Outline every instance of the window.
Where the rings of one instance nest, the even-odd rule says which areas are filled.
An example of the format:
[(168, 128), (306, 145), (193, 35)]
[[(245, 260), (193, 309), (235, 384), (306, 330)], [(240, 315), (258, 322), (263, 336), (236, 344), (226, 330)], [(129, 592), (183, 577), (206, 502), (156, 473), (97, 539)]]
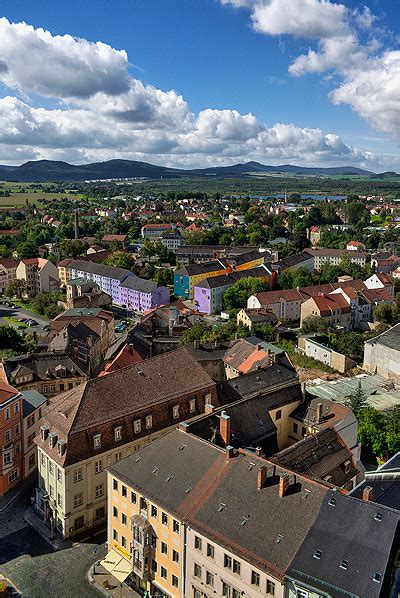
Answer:
[(113, 539), (116, 541), (118, 541), (118, 534), (117, 530), (113, 529)]
[(124, 485), (122, 485), (121, 490), (122, 497), (127, 497), (127, 487)]
[(373, 581), (377, 583), (381, 583), (382, 579), (382, 574), (376, 572), (373, 577)]
[(167, 571), (162, 565), (160, 569), (160, 574), (163, 579), (167, 579)]
[(19, 441), (15, 446), (15, 454), (20, 454), (21, 450), (21, 445)]
[(222, 595), (225, 597), (230, 598), (231, 596), (231, 586), (229, 586), (226, 582), (222, 582)]
[(296, 435), (298, 432), (298, 425), (297, 423), (293, 423), (293, 431)]
[(146, 429), (148, 429), (152, 427), (152, 417), (153, 416), (150, 415), (146, 416), (146, 421), (145, 419), (146, 425)]
[(178, 588), (179, 586), (179, 581), (177, 576), (173, 575), (172, 576), (172, 586)]
[(114, 506), (113, 509), (113, 517), (118, 518), (118, 511), (117, 507)]
[(344, 471), (347, 475), (350, 471), (351, 462), (350, 460), (346, 460), (344, 463)]
[(4, 416), (5, 420), (11, 419), (10, 418), (10, 409), (8, 406), (5, 410), (5, 414)]
[(340, 567), (343, 569), (347, 570), (348, 568), (348, 561), (344, 559), (343, 558), (340, 564)]
[(64, 391), (65, 387), (64, 383), (60, 383), (59, 388), (60, 391)]
[(153, 517), (157, 517), (157, 507), (155, 505), (151, 505), (151, 516)]
[(307, 431), (306, 427), (302, 426), (302, 434), (303, 438), (305, 435), (306, 437)]
[(206, 584), (213, 587), (214, 585), (214, 574), (208, 571), (206, 571)]
[(232, 569), (232, 559), (229, 555), (225, 554), (224, 557), (224, 567), (227, 568)]
[(207, 546), (207, 556), (211, 558), (214, 558), (214, 546), (208, 543)]
[(320, 550), (315, 550), (314, 554), (314, 558), (319, 559), (321, 559), (322, 553), (322, 551)]
[(167, 526), (168, 524), (168, 518), (167, 514), (163, 512), (162, 515), (162, 524)]
[(19, 436), (21, 431), (20, 430), (20, 424), (17, 424), (15, 427), (15, 435), (18, 436)]
[(62, 506), (62, 497), (60, 493), (58, 493), (57, 498), (57, 504), (60, 506)]
[(157, 572), (157, 563), (153, 558), (152, 562), (152, 566), (151, 567), (153, 572)]
[(32, 426), (35, 422), (35, 415), (33, 414), (27, 418), (27, 426), (28, 428)]
[(276, 414), (275, 415), (275, 420), (277, 420), (281, 419), (282, 415), (282, 410), (277, 410)]
[(115, 479), (113, 479), (113, 490), (119, 491), (118, 490), (118, 481)]
[(194, 576), (200, 578), (202, 577), (202, 570), (200, 565), (196, 563), (194, 563)]
[(10, 464), (12, 461), (12, 455), (11, 451), (7, 451), (3, 453), (3, 464), (6, 465)]
[(179, 522), (175, 520), (173, 520), (173, 530), (175, 533), (179, 533), (180, 527)]
[(35, 466), (35, 456), (33, 453), (29, 458), (28, 468), (31, 469)]
[(100, 485), (96, 485), (95, 492), (95, 497), (98, 498), (102, 496), (103, 496), (104, 492), (103, 484), (98, 484)]
[(5, 440), (5, 444), (7, 444), (11, 442), (11, 430), (9, 429), (8, 431), (7, 429), (4, 436)]
[(179, 405), (175, 405), (177, 406), (173, 406), (173, 418), (175, 419), (179, 418)]
[(95, 514), (95, 519), (97, 520), (101, 519), (105, 517), (105, 507), (100, 507), (96, 509)]
[(136, 493), (132, 491), (131, 494), (131, 502), (132, 504), (136, 504), (137, 500)]
[(267, 580), (266, 585), (266, 593), (273, 596), (275, 595), (275, 583), (270, 580)]
[(83, 503), (83, 496), (82, 491), (74, 496), (74, 508), (76, 508), (82, 505)]
[(308, 592), (307, 592), (303, 590), (297, 589), (296, 594), (296, 598), (308, 598), (309, 595)]
[(20, 409), (19, 408), (19, 402), (17, 402), (14, 406), (14, 414), (18, 414)]
[(19, 475), (19, 469), (16, 469), (10, 473), (8, 479), (9, 479), (9, 483), (11, 483), (17, 479), (18, 479)]
[(116, 463), (120, 461), (122, 457), (122, 453), (121, 452), (117, 452), (115, 455), (115, 461)]
[(46, 464), (45, 457), (45, 456), (42, 452), (41, 457), (41, 463), (44, 468)]
[(122, 547), (127, 548), (127, 541), (125, 537), (123, 536), (122, 535), (121, 540)]
[(50, 385), (50, 392), (55, 392), (55, 385)]
[(240, 562), (234, 559), (233, 558), (232, 569), (233, 573), (240, 575), (241, 570), (241, 566)]
[(82, 470), (83, 469), (79, 468), (75, 470), (74, 471), (74, 482), (77, 482), (82, 480)]
[(201, 551), (202, 549), (202, 541), (200, 537), (196, 536), (195, 535), (194, 542), (194, 548)]
[(168, 553), (168, 546), (165, 542), (161, 542), (161, 551), (162, 553), (167, 555)]
[(54, 470), (53, 464), (50, 460), (49, 463), (49, 473), (52, 474), (53, 474)]
[(155, 548), (157, 547), (157, 540), (156, 536), (155, 536), (151, 534), (150, 537), (150, 542), (152, 547)]
[(174, 548), (173, 550), (172, 559), (173, 561), (178, 563), (179, 561), (179, 554)]
[(116, 426), (114, 429), (114, 437), (115, 441), (117, 441), (121, 440), (122, 436), (122, 426)]
[(259, 587), (260, 583), (260, 576), (257, 572), (253, 571), (252, 570), (251, 577), (251, 584), (256, 586)]
[(98, 460), (100, 461), (95, 461), (95, 474), (97, 474), (101, 472), (103, 468), (102, 467), (102, 460)]
[(192, 413), (196, 411), (196, 399), (191, 399), (189, 402), (189, 407), (190, 413)]
[(60, 482), (62, 482), (62, 473), (60, 469), (57, 469), (57, 480)]
[(101, 434), (97, 434), (93, 435), (94, 448), (100, 448), (101, 446)]
[(141, 432), (141, 420), (135, 420), (134, 423), (134, 432), (137, 434)]

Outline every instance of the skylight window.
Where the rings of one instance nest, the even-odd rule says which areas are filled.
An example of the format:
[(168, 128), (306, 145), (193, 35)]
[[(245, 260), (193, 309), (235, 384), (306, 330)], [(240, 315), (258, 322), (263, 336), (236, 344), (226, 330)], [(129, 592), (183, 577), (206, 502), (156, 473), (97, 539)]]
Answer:
[(332, 496), (329, 501), (328, 504), (331, 506), (336, 506), (336, 498), (333, 496)]
[(374, 519), (378, 521), (382, 521), (383, 516), (382, 513), (378, 512), (376, 512), (374, 518)]
[(315, 550), (314, 554), (314, 558), (319, 559), (321, 559), (322, 553), (322, 551), (320, 550)]
[(349, 569), (348, 568), (348, 561), (344, 559), (343, 559), (340, 564), (340, 567), (345, 570)]
[(376, 572), (373, 577), (373, 581), (377, 583), (381, 583), (382, 579), (382, 574)]
[(224, 503), (220, 503), (219, 507), (218, 508), (218, 512), (222, 512), (226, 507), (226, 504)]

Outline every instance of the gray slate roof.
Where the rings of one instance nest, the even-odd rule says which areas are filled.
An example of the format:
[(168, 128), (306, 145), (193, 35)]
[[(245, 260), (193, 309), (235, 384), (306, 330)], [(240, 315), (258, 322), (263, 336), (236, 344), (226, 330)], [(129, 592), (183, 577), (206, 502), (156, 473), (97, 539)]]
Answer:
[(375, 337), (365, 342), (373, 345), (376, 344), (381, 345), (395, 350), (400, 351), (400, 323), (390, 328), (390, 329)]
[(145, 279), (135, 276), (130, 276), (123, 281), (120, 286), (126, 288), (141, 292), (150, 294), (158, 287), (158, 283), (154, 281)]
[[(389, 596), (388, 590), (385, 586), (385, 575), (391, 556), (391, 548), (398, 532), (400, 512), (369, 502), (364, 502), (332, 490), (324, 499), (316, 521), (309, 531), (304, 543), (292, 563), (288, 575), (334, 597), (347, 597), (374, 598), (380, 596)], [(382, 574), (382, 583), (372, 581), (375, 573)], [(321, 550), (321, 558), (314, 558), (315, 550)], [(348, 562), (347, 570), (340, 566), (343, 559)], [(381, 521), (374, 518), (378, 512), (382, 515)], [(333, 496), (335, 505), (329, 503)]]
[(68, 269), (74, 269), (76, 270), (94, 274), (104, 277), (118, 280), (122, 281), (128, 276), (135, 277), (135, 274), (129, 270), (112, 266), (109, 266), (105, 264), (82, 260), (74, 260), (68, 265)]
[(36, 390), (32, 389), (30, 390), (25, 390), (21, 391), (23, 398), (23, 416), (24, 418), (28, 416), (35, 410), (41, 406), (46, 405), (47, 401), (46, 397)]

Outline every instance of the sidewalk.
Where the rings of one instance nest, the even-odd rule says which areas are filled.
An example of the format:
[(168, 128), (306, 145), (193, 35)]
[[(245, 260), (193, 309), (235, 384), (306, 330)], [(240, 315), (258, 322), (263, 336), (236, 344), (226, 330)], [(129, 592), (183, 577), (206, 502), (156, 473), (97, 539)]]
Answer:
[(121, 583), (115, 578), (97, 561), (94, 565), (91, 566), (88, 572), (88, 577), (89, 583), (96, 587), (105, 596), (116, 598), (142, 598), (142, 596), (124, 583)]
[(4, 512), (20, 495), (28, 495), (30, 490), (33, 497), (34, 495), (34, 491), (37, 478), (37, 474), (35, 473), (20, 483), (6, 494), (0, 497), (0, 514)]

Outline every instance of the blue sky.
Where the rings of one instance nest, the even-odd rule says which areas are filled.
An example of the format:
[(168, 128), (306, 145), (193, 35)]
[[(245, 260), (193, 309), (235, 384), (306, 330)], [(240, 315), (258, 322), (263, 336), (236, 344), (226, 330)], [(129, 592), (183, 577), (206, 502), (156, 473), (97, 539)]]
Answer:
[[(2, 0), (0, 35), (0, 125), (5, 122), (9, 130), (0, 137), (0, 162), (17, 163), (29, 158), (59, 158), (75, 162), (122, 157), (180, 166), (223, 164), (255, 158), (266, 163), (336, 164), (357, 164), (379, 169), (399, 168), (400, 109), (399, 0), (342, 3), (326, 0), (85, 0), (54, 3), (46, 0)], [(108, 56), (104, 58), (94, 43), (99, 41), (109, 46)], [(55, 65), (63, 84), (46, 71)], [(92, 42), (74, 46), (73, 37)], [(83, 89), (89, 74), (95, 81)], [(125, 59), (115, 51), (126, 51)], [(164, 93), (174, 89), (174, 97)]]

